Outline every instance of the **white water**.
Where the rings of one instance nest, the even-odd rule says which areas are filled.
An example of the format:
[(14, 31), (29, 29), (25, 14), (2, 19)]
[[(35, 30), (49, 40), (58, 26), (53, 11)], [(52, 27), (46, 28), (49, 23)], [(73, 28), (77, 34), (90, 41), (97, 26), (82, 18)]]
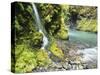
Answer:
[(78, 54), (82, 54), (82, 59), (81, 60), (85, 63), (86, 63), (90, 64), (88, 63), (95, 64), (97, 63), (97, 48), (95, 47), (93, 48), (87, 48), (82, 50), (78, 50), (77, 54), (78, 52)]
[(39, 32), (43, 34), (43, 44), (41, 48), (41, 49), (45, 49), (45, 48), (48, 43), (48, 39), (45, 35), (43, 31), (43, 27), (41, 23), (41, 22), (38, 11), (35, 4), (33, 2), (32, 4), (34, 11), (36, 19), (36, 22), (38, 26), (39, 30)]
[(97, 53), (98, 55), (97, 51), (98, 53), (97, 48), (97, 35), (94, 33), (87, 32), (74, 30), (70, 30), (69, 37), (71, 39), (68, 39), (72, 42), (77, 44), (78, 43), (80, 45), (87, 45), (85, 44), (89, 45), (89, 48), (81, 49), (78, 50), (77, 53), (78, 54), (82, 56), (82, 59), (81, 59), (83, 62), (88, 64), (89, 65), (93, 65), (97, 64)]

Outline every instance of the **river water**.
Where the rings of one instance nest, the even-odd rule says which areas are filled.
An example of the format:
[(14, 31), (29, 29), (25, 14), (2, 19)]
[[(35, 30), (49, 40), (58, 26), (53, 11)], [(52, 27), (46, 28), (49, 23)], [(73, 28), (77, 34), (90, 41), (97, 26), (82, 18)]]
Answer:
[(87, 66), (91, 66), (90, 67), (94, 65), (97, 65), (97, 34), (95, 33), (80, 31), (79, 31), (72, 29), (74, 30), (70, 29), (72, 30), (69, 30), (69, 41), (73, 43), (74, 44), (76, 44), (80, 46), (84, 46), (84, 48), (79, 48), (77, 52), (78, 54), (82, 55), (82, 59), (81, 60), (86, 63), (89, 65)]
[(74, 43), (79, 44), (85, 45), (86, 47), (86, 45), (90, 48), (98, 46), (97, 45), (97, 34), (89, 32), (79, 31), (73, 29), (72, 31), (70, 28), (69, 33), (69, 40)]

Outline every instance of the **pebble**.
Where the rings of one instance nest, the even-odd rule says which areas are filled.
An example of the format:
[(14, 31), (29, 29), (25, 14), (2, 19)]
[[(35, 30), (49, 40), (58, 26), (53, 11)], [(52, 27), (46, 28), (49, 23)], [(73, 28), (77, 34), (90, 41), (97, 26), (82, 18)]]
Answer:
[(67, 71), (68, 67), (68, 63), (66, 63), (62, 65), (64, 69), (66, 69)]

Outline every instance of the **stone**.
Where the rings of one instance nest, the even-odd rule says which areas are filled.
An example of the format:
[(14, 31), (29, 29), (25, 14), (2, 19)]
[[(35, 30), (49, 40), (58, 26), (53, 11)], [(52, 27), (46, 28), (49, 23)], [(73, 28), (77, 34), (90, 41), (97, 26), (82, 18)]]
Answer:
[(72, 70), (76, 70), (77, 65), (72, 65)]
[(83, 68), (83, 67), (84, 66), (80, 65), (78, 66), (81, 71)]
[(68, 68), (68, 63), (66, 63), (62, 65), (63, 68), (67, 70)]
[(62, 68), (62, 64), (58, 63), (57, 62), (56, 66), (59, 70), (60, 69)]
[(72, 66), (71, 64), (68, 64), (68, 68), (69, 70), (73, 67)]

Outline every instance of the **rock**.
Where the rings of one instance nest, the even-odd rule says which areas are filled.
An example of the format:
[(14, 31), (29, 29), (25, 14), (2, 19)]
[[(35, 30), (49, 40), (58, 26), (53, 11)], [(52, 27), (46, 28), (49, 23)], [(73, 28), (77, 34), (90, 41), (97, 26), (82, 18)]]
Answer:
[(81, 64), (83, 65), (83, 69), (88, 69), (87, 64)]
[(70, 64), (68, 64), (68, 69), (69, 71), (72, 67), (72, 65)]
[(66, 69), (62, 68), (61, 71), (66, 71)]
[(77, 70), (79, 70), (79, 66), (77, 64), (76, 69)]
[(83, 68), (83, 67), (84, 66), (80, 65), (78, 66), (81, 71)]
[(66, 70), (68, 69), (68, 63), (66, 63), (61, 66)]
[(78, 64), (82, 63), (78, 60), (74, 61), (74, 64)]
[(68, 62), (68, 58), (67, 59), (66, 57), (65, 62)]
[(76, 65), (72, 65), (72, 69), (71, 67), (72, 70), (76, 70), (77, 65), (76, 67)]
[(62, 68), (62, 64), (58, 63), (57, 62), (56, 66), (59, 70), (60, 69)]
[(51, 58), (53, 62), (58, 62), (56, 63), (61, 62), (61, 58), (60, 60), (57, 56), (54, 56), (53, 54), (49, 57)]
[(75, 51), (77, 50), (70, 50), (69, 52), (69, 56), (75, 56), (77, 52)]

